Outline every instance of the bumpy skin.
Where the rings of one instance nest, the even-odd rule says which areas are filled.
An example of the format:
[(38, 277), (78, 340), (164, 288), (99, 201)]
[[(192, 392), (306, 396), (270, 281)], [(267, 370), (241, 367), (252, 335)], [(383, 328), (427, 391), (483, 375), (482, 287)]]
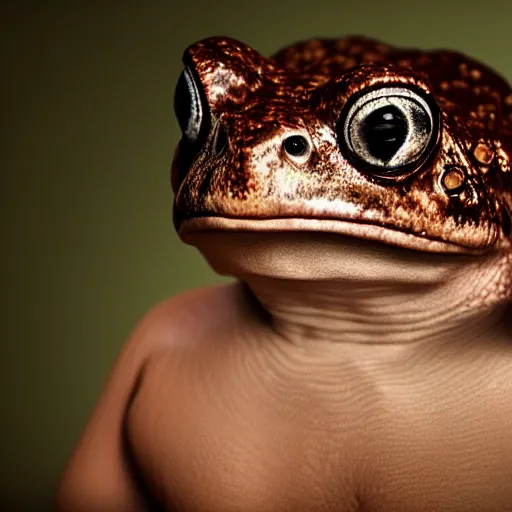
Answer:
[[(489, 68), (457, 53), (445, 51), (426, 52), (398, 49), (367, 39), (315, 40), (291, 46), (268, 60), (243, 43), (224, 38), (214, 38), (194, 44), (186, 51), (184, 61), (193, 68), (202, 84), (214, 127), (219, 121), (226, 129), (229, 141), (228, 148), (218, 154), (215, 150), (216, 129), (209, 130), (202, 152), (190, 168), (183, 184), (178, 178), (178, 161), (175, 168), (176, 224), (200, 216), (219, 216), (239, 218), (267, 218), (292, 217), (345, 220), (388, 228), (415, 236), (399, 238), (399, 245), (446, 251), (451, 248), (428, 242), (441, 241), (456, 245), (450, 250), (488, 248), (492, 246), (510, 247), (512, 209), (510, 159), (512, 152), (512, 93), (507, 83)], [(383, 83), (408, 85), (425, 90), (441, 107), (442, 125), (440, 145), (433, 160), (407, 177), (378, 182), (348, 163), (338, 149), (334, 130), (342, 109), (350, 97), (367, 88)], [(298, 165), (282, 157), (281, 145), (284, 133), (305, 133), (314, 145), (314, 152), (308, 162)], [(465, 184), (460, 193), (450, 197), (440, 184), (443, 174), (454, 168), (462, 170)], [(374, 236), (388, 242), (394, 241), (378, 230)], [(344, 232), (341, 224), (335, 231)]]
[[(228, 512), (512, 512), (512, 287), (511, 214), (512, 94), (506, 82), (482, 64), (454, 52), (399, 50), (368, 39), (351, 37), (339, 40), (309, 41), (291, 46), (268, 60), (241, 42), (215, 37), (190, 46), (183, 57), (201, 97), (201, 130), (185, 132), (172, 166), (175, 226), (183, 240), (197, 247), (216, 271), (237, 277), (235, 284), (202, 289), (171, 298), (149, 312), (127, 342), (63, 476), (58, 495), (59, 512), (169, 511)], [(347, 105), (365, 91), (385, 85), (401, 84), (422, 94), (438, 113), (439, 128), (426, 155), (405, 172), (377, 175), (347, 156), (338, 129)], [(292, 135), (303, 135), (311, 150), (298, 156), (286, 151), (284, 141)]]

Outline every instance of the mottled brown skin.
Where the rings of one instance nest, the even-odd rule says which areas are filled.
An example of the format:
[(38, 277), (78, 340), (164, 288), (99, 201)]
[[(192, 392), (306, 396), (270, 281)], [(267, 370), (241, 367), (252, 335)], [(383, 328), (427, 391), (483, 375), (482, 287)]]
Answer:
[[(64, 474), (58, 493), (59, 512), (169, 511), (478, 512), (512, 512), (512, 257), (511, 240), (512, 180), (512, 93), (508, 84), (489, 68), (460, 54), (447, 51), (424, 52), (398, 49), (364, 38), (352, 37), (339, 40), (314, 40), (294, 45), (267, 59), (242, 43), (226, 38), (210, 38), (188, 47), (183, 59), (198, 83), (208, 118), (192, 151), (182, 140), (173, 163), (174, 221), (182, 240), (197, 247), (216, 271), (236, 277), (234, 284), (198, 290), (169, 299), (147, 314), (126, 344)], [(336, 129), (346, 105), (363, 92), (388, 84), (402, 84), (427, 98), (439, 108), (439, 129), (428, 153), (404, 173), (378, 176), (354, 164), (345, 154)], [(309, 141), (311, 152), (297, 159), (284, 150), (283, 140), (297, 133)]]
[[(281, 51), (272, 60), (264, 58), (242, 43), (223, 38), (216, 38), (197, 43), (187, 50), (185, 57), (200, 78), (214, 121), (220, 120), (227, 129), (230, 150), (217, 154), (213, 148), (216, 130), (211, 130), (204, 149), (193, 164), (176, 195), (176, 222), (179, 228), (184, 220), (201, 216), (220, 216), (240, 218), (304, 217), (341, 219), (384, 226), (430, 240), (440, 240), (469, 248), (510, 245), (510, 212), (512, 208), (510, 160), (512, 149), (512, 95), (509, 85), (490, 69), (457, 53), (444, 51), (428, 52), (398, 50), (366, 39), (350, 38), (337, 41), (310, 41)], [(332, 135), (344, 103), (355, 93), (378, 83), (404, 83), (423, 89), (433, 96), (441, 108), (442, 120), (441, 146), (432, 162), (416, 171), (411, 179), (396, 179), (386, 188), (363, 175), (342, 157)], [(287, 132), (308, 133), (315, 147), (313, 157), (302, 167), (288, 163), (280, 155), (283, 134)], [(445, 171), (454, 166), (463, 172), (466, 186), (461, 194), (451, 197), (437, 184)], [(359, 211), (347, 215), (336, 203), (342, 201), (357, 206)], [(275, 184), (284, 177), (295, 182), (292, 192)], [(317, 199), (330, 202), (322, 211), (315, 205)], [(482, 147), (491, 155), (482, 164)], [(409, 240), (413, 248), (418, 241)]]

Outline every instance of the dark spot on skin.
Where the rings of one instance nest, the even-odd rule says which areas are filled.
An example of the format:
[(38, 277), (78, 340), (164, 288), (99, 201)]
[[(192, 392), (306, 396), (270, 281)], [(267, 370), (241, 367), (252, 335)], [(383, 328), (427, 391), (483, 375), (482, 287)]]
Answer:
[(400, 185), (398, 189), (399, 193), (402, 197), (405, 197), (408, 193), (410, 188), (404, 185)]
[(511, 236), (512, 228), (512, 224), (511, 215), (509, 211), (505, 206), (501, 210), (501, 223), (503, 232), (506, 237), (510, 237)]
[(494, 190), (498, 192), (502, 192), (506, 190), (510, 190), (510, 184), (506, 182), (506, 178), (501, 171), (499, 165), (495, 159), (486, 175), (486, 179), (489, 184)]
[[(483, 223), (483, 220), (488, 212), (486, 208), (484, 208), (478, 203), (472, 205), (467, 203), (469, 201), (462, 199), (460, 195), (455, 195), (450, 198), (450, 203), (446, 211), (446, 214), (453, 217), (457, 225), (461, 226), (466, 224), (469, 225), (479, 225)], [(490, 217), (485, 220), (489, 221)]]

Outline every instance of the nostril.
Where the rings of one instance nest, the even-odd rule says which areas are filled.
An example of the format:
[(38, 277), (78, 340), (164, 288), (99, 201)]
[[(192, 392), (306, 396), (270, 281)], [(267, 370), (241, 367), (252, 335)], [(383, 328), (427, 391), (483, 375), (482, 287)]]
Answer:
[(225, 126), (221, 123), (220, 123), (217, 129), (215, 144), (215, 152), (218, 154), (222, 152), (226, 147), (228, 142), (227, 132)]

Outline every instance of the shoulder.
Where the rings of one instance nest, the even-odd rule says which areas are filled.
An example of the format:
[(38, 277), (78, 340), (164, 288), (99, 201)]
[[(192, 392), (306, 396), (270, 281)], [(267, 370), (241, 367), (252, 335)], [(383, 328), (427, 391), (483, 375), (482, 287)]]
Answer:
[[(136, 479), (131, 473), (124, 445), (123, 425), (128, 411), (136, 395), (145, 369), (149, 363), (164, 352), (176, 355), (177, 347), (193, 343), (195, 339), (205, 338), (203, 333), (227, 314), (236, 309), (237, 295), (241, 293), (241, 285), (233, 284), (198, 289), (174, 296), (161, 302), (146, 313), (131, 333), (108, 376), (101, 394), (62, 476), (57, 497), (58, 511), (105, 510), (105, 504), (110, 503), (117, 510), (139, 510), (138, 505), (143, 502)], [(98, 473), (98, 467), (107, 468)]]
[(131, 342), (141, 342), (145, 339), (151, 339), (153, 344), (174, 345), (188, 333), (194, 334), (236, 313), (237, 306), (243, 293), (241, 284), (236, 283), (199, 288), (176, 295), (166, 299), (156, 305), (145, 314), (137, 324), (130, 337)]

